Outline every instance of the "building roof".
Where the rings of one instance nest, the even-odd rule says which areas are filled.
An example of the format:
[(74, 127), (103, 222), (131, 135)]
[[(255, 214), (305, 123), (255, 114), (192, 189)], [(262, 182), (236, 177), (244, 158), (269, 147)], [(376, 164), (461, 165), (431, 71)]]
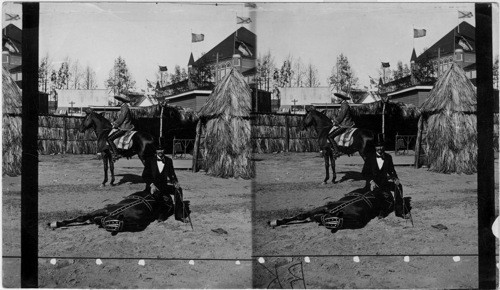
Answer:
[(252, 67), (254, 68), (251, 68), (242, 72), (243, 77), (244, 76), (255, 75), (257, 71), (256, 68), (257, 67)]
[(417, 61), (422, 61), (426, 58), (433, 59), (438, 57), (438, 55), (446, 55), (454, 53), (454, 50), (458, 48), (463, 48), (464, 51), (475, 52), (475, 27), (467, 22), (463, 21), (424, 52), (418, 56)]
[(416, 53), (414, 47), (412, 53), (411, 57), (410, 62), (416, 61), (417, 59)]
[(473, 63), (469, 65), (464, 67), (463, 70), (467, 72), (470, 71), (476, 70), (476, 63)]
[(15, 41), (15, 42), (22, 43), (22, 30), (15, 25), (14, 24), (10, 24), (3, 28), (3, 32), (2, 35), (7, 37)]
[(194, 60), (193, 54), (191, 52), (189, 60), (188, 65), (189, 66), (193, 65), (195, 63)]
[(225, 39), (210, 50), (201, 57), (193, 63), (196, 65), (203, 63), (212, 63), (217, 61), (217, 53), (219, 60), (232, 58), (233, 54), (239, 54), (243, 57), (248, 58), (256, 58), (256, 35), (252, 32), (244, 27), (240, 27), (239, 29), (234, 32)]

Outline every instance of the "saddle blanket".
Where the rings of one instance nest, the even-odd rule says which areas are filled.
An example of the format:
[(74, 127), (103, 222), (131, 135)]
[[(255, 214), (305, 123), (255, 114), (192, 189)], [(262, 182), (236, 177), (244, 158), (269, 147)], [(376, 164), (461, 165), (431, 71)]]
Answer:
[[(135, 133), (137, 133), (137, 131), (133, 131), (131, 130), (124, 133), (126, 134), (114, 140), (114, 142), (118, 149), (120, 149), (127, 150), (131, 148), (132, 144), (132, 138)], [(118, 130), (119, 129), (112, 129), (110, 133), (108, 134), (110, 135)]]
[[(358, 129), (356, 128), (349, 128), (343, 133), (335, 137), (334, 140), (337, 144), (337, 145), (345, 147), (352, 145), (353, 141), (352, 134)], [(331, 130), (328, 132), (330, 133), (337, 128), (339, 128), (337, 126), (333, 126)]]

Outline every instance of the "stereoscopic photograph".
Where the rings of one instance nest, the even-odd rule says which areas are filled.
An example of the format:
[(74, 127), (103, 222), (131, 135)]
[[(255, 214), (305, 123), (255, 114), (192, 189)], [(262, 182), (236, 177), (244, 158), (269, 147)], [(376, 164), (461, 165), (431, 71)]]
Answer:
[(2, 192), (2, 286), (6, 288), (136, 288), (155, 289), (248, 288), (407, 289), (496, 289), (498, 285), (498, 112), (499, 11), (497, 3), (429, 2), (416, 3), (270, 2), (4, 2), (2, 8), (3, 45)]

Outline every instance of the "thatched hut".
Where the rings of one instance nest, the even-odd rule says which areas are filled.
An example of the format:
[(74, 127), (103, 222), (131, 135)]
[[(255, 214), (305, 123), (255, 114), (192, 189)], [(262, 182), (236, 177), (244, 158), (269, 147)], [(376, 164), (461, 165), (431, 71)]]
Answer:
[(422, 147), (427, 156), (426, 164), (431, 170), (444, 173), (460, 173), (471, 174), (477, 172), (477, 120), (476, 116), (477, 104), (477, 98), (475, 88), (464, 72), (457, 64), (453, 64), (438, 80), (427, 99), (420, 108), (422, 114), (419, 124), (419, 134), (417, 142), (421, 141)]
[(232, 69), (228, 75), (216, 86), (207, 100), (206, 104), (200, 109), (199, 116), (204, 126), (205, 136), (204, 143), (203, 168), (208, 174), (220, 177), (239, 177), (247, 179), (255, 177), (255, 167), (252, 159), (250, 114), (251, 108), (251, 91), (243, 76), (237, 70)]
[(22, 95), (20, 90), (16, 83), (12, 79), (9, 72), (4, 67), (2, 73), (3, 110), (2, 139), (2, 143), (3, 147), (2, 152), (2, 174), (5, 174), (13, 176), (21, 174), (22, 137), (22, 119), (21, 115), (22, 111)]

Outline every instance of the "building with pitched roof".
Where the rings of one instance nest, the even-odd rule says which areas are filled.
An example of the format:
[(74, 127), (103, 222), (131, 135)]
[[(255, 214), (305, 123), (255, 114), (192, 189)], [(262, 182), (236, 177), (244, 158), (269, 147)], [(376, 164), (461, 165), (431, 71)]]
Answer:
[(206, 102), (215, 85), (225, 77), (234, 68), (243, 75), (244, 79), (252, 89), (252, 110), (257, 111), (271, 111), (271, 106), (270, 93), (259, 90), (256, 92), (255, 77), (257, 73), (256, 66), (256, 35), (252, 32), (244, 27), (240, 27), (198, 59), (196, 61), (191, 52), (188, 63), (188, 75), (192, 74), (194, 70), (200, 69), (204, 67), (209, 69), (212, 77), (209, 82), (195, 84), (194, 80), (187, 79), (158, 89), (159, 97), (167, 101), (172, 105), (176, 105), (191, 109), (198, 111)]
[(436, 79), (449, 69), (454, 62), (465, 71), (467, 76), (475, 86), (476, 72), (475, 27), (464, 21), (454, 28), (421, 54), (417, 56), (415, 50), (413, 49), (410, 60), (413, 71), (418, 70), (418, 66), (431, 65), (435, 74), (427, 77), (415, 74), (409, 75), (381, 85), (381, 91), (387, 94), (392, 101), (405, 103), (420, 106), (427, 98), (434, 84)]
[(2, 29), (2, 64), (10, 73), (13, 80), (17, 83), (19, 87), (21, 86), (22, 78), (22, 30), (13, 24), (10, 24)]
[(231, 34), (197, 60), (195, 62), (191, 53), (191, 55), (188, 67), (192, 69), (202, 65), (209, 66), (216, 83), (224, 78), (234, 66), (244, 77), (248, 84), (252, 84), (255, 82), (254, 77), (256, 73), (256, 35), (252, 32), (244, 27), (241, 27)]

